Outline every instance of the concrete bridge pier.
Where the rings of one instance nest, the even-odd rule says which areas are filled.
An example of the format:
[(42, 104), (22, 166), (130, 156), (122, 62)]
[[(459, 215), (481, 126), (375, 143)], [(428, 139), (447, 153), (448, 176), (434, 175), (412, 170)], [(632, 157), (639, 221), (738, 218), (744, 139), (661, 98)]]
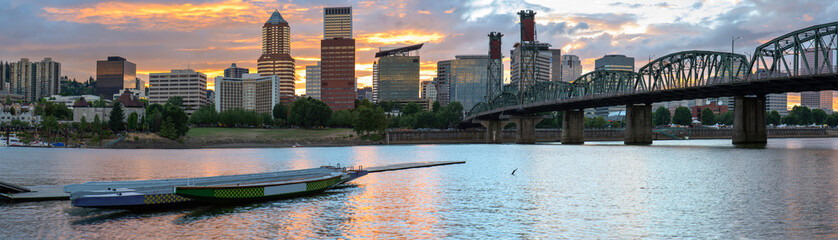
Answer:
[(503, 128), (509, 121), (495, 120), (481, 120), (479, 123), (487, 129), (486, 139), (486, 143), (502, 143), (502, 132)]
[(652, 144), (653, 140), (652, 123), (652, 108), (651, 104), (642, 104), (638, 105), (630, 104), (626, 106), (626, 121), (624, 137), (624, 144), (635, 145)]
[(563, 117), (561, 139), (562, 144), (584, 144), (584, 127), (585, 122), (583, 110), (568, 110), (563, 112)]
[(510, 119), (515, 123), (516, 127), (516, 143), (521, 144), (535, 144), (535, 136), (536, 124), (544, 119), (539, 116), (535, 117), (527, 117), (515, 116), (517, 117)]
[(766, 117), (766, 99), (765, 95), (759, 95), (755, 96), (734, 96), (734, 109), (733, 144), (767, 144)]

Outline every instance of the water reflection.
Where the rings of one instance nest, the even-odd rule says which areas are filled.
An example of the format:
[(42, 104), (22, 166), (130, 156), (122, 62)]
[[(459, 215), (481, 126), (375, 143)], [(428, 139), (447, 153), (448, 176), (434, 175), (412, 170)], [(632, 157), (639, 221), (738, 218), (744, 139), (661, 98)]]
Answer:
[(156, 211), (89, 210), (70, 207), (68, 201), (0, 204), (0, 239), (63, 238), (281, 238), (285, 239), (316, 238), (456, 238), (460, 239), (567, 238), (698, 238), (702, 239), (769, 238), (809, 239), (838, 237), (838, 139), (771, 139), (764, 148), (736, 148), (727, 140), (660, 141), (650, 146), (626, 146), (616, 142), (595, 142), (582, 146), (552, 145), (458, 145), (368, 146), (337, 148), (165, 150), (8, 149), (0, 149), (0, 181), (36, 184), (68, 184), (88, 181), (188, 177), (249, 173), (314, 167), (330, 164), (374, 166), (406, 162), (465, 160), (468, 164), (367, 175), (349, 186), (331, 190), (317, 196), (234, 206), (214, 206)]

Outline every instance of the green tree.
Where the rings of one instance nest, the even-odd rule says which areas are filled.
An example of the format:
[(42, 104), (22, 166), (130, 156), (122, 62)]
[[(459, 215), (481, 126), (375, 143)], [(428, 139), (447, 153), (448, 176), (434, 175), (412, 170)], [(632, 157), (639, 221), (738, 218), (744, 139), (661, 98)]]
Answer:
[(781, 124), (781, 121), (782, 119), (780, 115), (776, 110), (773, 110), (767, 113), (766, 121), (768, 125), (769, 124), (776, 126)]
[(701, 115), (700, 120), (702, 124), (706, 126), (713, 125), (717, 123), (716, 117), (712, 110), (709, 108), (705, 108), (701, 111)]
[(681, 106), (681, 107), (676, 108), (675, 112), (672, 118), (672, 122), (675, 124), (682, 125), (691, 125), (692, 121), (692, 117), (691, 112), (689, 108)]
[(175, 96), (173, 97), (169, 97), (169, 99), (167, 101), (166, 105), (171, 105), (183, 108), (183, 98), (179, 96)]
[(16, 110), (13, 106), (11, 109), (10, 107), (10, 114), (12, 115), (16, 115)]
[(308, 97), (306, 98), (302, 98), (291, 104), (288, 119), (288, 123), (305, 128), (318, 127), (327, 125), (331, 117), (332, 111), (325, 103), (319, 100)]
[(175, 126), (177, 136), (182, 136), (186, 134), (189, 129), (188, 124), (188, 117), (183, 109), (173, 104), (168, 104), (165, 106), (165, 110), (162, 115), (162, 118), (167, 120), (171, 118), (171, 123)]
[(273, 116), (275, 119), (280, 120), (287, 120), (288, 114), (288, 109), (285, 105), (281, 104), (277, 104), (275, 105), (274, 105), (272, 110)]
[(174, 140), (178, 138), (179, 136), (176, 129), (174, 121), (171, 117), (169, 117), (162, 123), (162, 127), (159, 134), (162, 137)]
[(657, 108), (653, 117), (655, 126), (667, 125), (669, 124), (671, 120), (671, 116), (670, 111), (666, 108), (662, 106), (658, 108)]
[(51, 139), (47, 141), (51, 141), (52, 135), (52, 133), (58, 129), (59, 128), (59, 124), (57, 120), (54, 116), (48, 116), (44, 118), (44, 119), (40, 124), (43, 131), (47, 133), (49, 139)]
[(128, 116), (127, 121), (127, 128), (132, 131), (134, 131), (138, 130), (138, 121), (139, 116), (137, 112), (133, 112)]
[(793, 114), (790, 114), (782, 118), (782, 123), (788, 125), (799, 125), (797, 124), (801, 121), (800, 120), (797, 116)]
[(793, 115), (797, 121), (794, 125), (808, 125), (814, 123), (814, 122), (811, 115), (812, 115), (811, 111), (808, 107), (804, 106), (801, 106), (797, 105), (799, 106), (794, 106), (789, 114), (789, 115)]
[(432, 112), (436, 113), (439, 112), (439, 111), (442, 107), (439, 101), (434, 101), (432, 105)]
[(836, 116), (838, 113), (834, 113), (826, 117), (826, 122), (830, 127), (834, 127), (838, 126), (838, 117)]
[(371, 103), (369, 99), (364, 99), (359, 102), (358, 107), (364, 106), (372, 109), (373, 108), (373, 104)]
[(600, 129), (605, 127), (607, 124), (607, 122), (604, 117), (600, 116), (599, 117), (593, 118), (591, 125), (592, 128)]
[(364, 106), (360, 106), (356, 111), (358, 113), (358, 117), (354, 121), (354, 131), (359, 135), (365, 136), (371, 134), (383, 134), (383, 133), (387, 126), (387, 119), (384, 113), (383, 109), (379, 108), (372, 109), (368, 107)]
[(453, 101), (455, 102), (451, 102), (447, 105), (438, 113), (437, 118), (438, 124), (437, 128), (447, 128), (452, 127), (458, 125), (462, 121), (463, 113), (463, 106), (459, 102)]
[(812, 123), (819, 125), (825, 124), (826, 123), (827, 113), (822, 109), (816, 108), (818, 109), (815, 109), (811, 110), (811, 119)]
[(354, 114), (351, 111), (347, 110), (341, 110), (333, 112), (332, 116), (330, 120), (331, 123), (329, 125), (333, 127), (346, 127), (351, 128), (353, 124), (353, 121), (355, 118)]
[(260, 122), (262, 127), (267, 126), (273, 126), (274, 124), (274, 120), (270, 113), (260, 113), (258, 116), (258, 122)]
[(218, 117), (219, 119), (218, 113), (215, 108), (214, 104), (209, 104), (211, 105), (207, 105), (200, 107), (197, 111), (193, 112), (189, 119), (189, 123), (194, 125), (205, 126), (217, 126), (218, 122), (219, 122)]
[(422, 110), (420, 105), (416, 103), (411, 102), (406, 105), (405, 106), (402, 111), (402, 114), (407, 115), (412, 115), (417, 113), (421, 111)]
[(80, 128), (83, 130), (88, 130), (90, 126), (85, 116), (82, 116), (80, 120)]
[(719, 123), (721, 124), (728, 125), (732, 125), (734, 120), (734, 116), (733, 111), (728, 111), (723, 114), (720, 115), (719, 119)]
[(112, 109), (110, 113), (109, 124), (109, 129), (114, 132), (121, 132), (125, 130), (125, 124), (123, 120), (125, 118), (121, 103), (117, 101), (115, 101), (113, 105)]

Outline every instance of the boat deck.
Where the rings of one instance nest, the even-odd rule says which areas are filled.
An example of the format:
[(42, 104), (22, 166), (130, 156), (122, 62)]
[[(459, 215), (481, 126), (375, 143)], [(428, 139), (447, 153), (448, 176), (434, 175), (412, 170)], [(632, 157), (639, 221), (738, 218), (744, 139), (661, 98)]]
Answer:
[[(0, 200), (16, 202), (56, 200), (70, 200), (70, 192), (92, 191), (101, 190), (105, 188), (134, 188), (141, 187), (146, 188), (166, 185), (170, 186), (174, 183), (184, 185), (192, 185), (201, 182), (219, 182), (240, 180), (242, 175), (233, 175), (231, 176), (223, 176), (181, 179), (146, 180), (138, 181), (95, 182), (90, 182), (81, 184), (57, 185), (25, 186), (31, 192), (24, 192), (0, 193)], [(448, 165), (455, 164), (464, 164), (466, 161), (437, 161), (433, 162), (417, 162), (396, 164), (364, 168), (371, 173), (392, 171)], [(246, 176), (255, 177), (276, 177), (278, 173), (260, 173), (256, 174), (249, 174)], [(305, 170), (299, 170), (295, 171), (288, 171), (298, 173)]]

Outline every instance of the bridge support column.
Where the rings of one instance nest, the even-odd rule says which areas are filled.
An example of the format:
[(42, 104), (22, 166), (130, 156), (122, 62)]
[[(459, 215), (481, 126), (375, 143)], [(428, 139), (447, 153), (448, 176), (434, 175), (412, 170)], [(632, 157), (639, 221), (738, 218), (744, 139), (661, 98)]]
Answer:
[(766, 99), (765, 95), (760, 95), (756, 96), (734, 96), (734, 109), (733, 144), (767, 144), (766, 119), (765, 113), (766, 109)]
[(516, 126), (516, 143), (521, 144), (534, 144), (536, 139), (535, 138), (535, 134), (536, 124), (544, 118), (532, 117), (517, 117), (512, 119)]
[(502, 143), (502, 131), (504, 126), (506, 122), (499, 120), (483, 120), (479, 123), (487, 129), (486, 139), (486, 143)]
[(625, 144), (652, 144), (653, 139), (652, 128), (652, 108), (650, 104), (634, 105), (631, 104), (626, 106), (626, 121), (624, 137), (625, 141)]
[(568, 110), (563, 113), (561, 140), (561, 144), (584, 144), (584, 110)]

